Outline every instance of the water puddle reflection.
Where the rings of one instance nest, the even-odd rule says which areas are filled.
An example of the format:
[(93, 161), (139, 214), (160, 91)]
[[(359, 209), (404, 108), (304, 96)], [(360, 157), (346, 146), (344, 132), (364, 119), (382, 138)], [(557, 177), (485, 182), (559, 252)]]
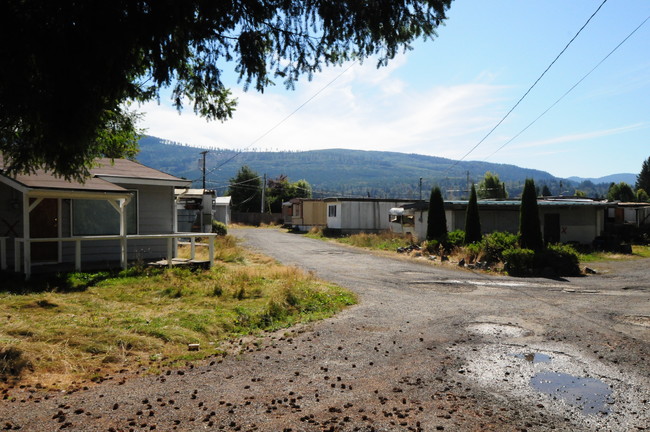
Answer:
[(609, 413), (609, 405), (613, 403), (613, 399), (611, 397), (612, 391), (609, 385), (598, 379), (579, 377), (563, 373), (551, 372), (539, 372), (531, 378), (530, 385), (538, 391), (563, 400), (570, 405), (580, 407), (584, 414)]
[(545, 354), (537, 353), (528, 353), (526, 354), (514, 354), (515, 358), (523, 359), (534, 364), (541, 363), (549, 363), (551, 360), (553, 358)]

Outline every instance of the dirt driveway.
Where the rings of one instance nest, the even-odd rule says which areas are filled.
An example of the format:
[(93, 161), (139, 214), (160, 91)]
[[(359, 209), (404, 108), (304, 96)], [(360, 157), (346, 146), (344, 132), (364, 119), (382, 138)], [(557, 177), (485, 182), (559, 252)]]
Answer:
[(200, 366), (162, 372), (160, 376), (137, 378), (117, 376), (98, 386), (68, 394), (45, 395), (27, 390), (14, 393), (15, 401), (4, 400), (0, 409), (0, 427), (32, 430), (125, 431), (129, 430), (346, 431), (440, 430), (455, 431), (590, 431), (595, 430), (618, 431), (650, 430), (650, 260), (639, 260), (624, 265), (623, 272), (611, 266), (606, 274), (561, 281), (496, 277), (460, 270), (448, 270), (422, 263), (381, 256), (272, 229), (240, 229), (232, 233), (245, 239), (248, 245), (287, 264), (296, 265), (359, 293), (359, 304), (328, 320), (269, 336), (243, 348), (241, 354)]

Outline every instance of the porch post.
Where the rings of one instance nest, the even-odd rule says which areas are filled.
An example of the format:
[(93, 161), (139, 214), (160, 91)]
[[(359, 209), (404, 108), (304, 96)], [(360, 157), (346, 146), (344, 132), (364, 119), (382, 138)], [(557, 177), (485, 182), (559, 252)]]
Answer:
[[(174, 188), (172, 188), (172, 233), (178, 233), (178, 200), (176, 197)], [(173, 243), (173, 252), (174, 256), (178, 256), (178, 238), (174, 236)]]
[(120, 224), (120, 242), (121, 268), (125, 271), (127, 268), (127, 257), (126, 218), (126, 213), (125, 209), (128, 201), (125, 199), (119, 199), (118, 202), (119, 206)]
[(75, 239), (75, 271), (80, 272), (81, 270), (81, 241), (77, 239), (76, 241)]
[(7, 255), (6, 246), (6, 238), (4, 237), (0, 237), (0, 267), (3, 271), (7, 269), (7, 262), (6, 253)]
[(208, 237), (209, 255), (209, 266), (211, 269), (214, 265), (214, 261), (215, 243), (215, 236), (210, 236)]
[(19, 274), (21, 267), (20, 255), (21, 251), (21, 242), (19, 238), (15, 238), (14, 241), (14, 271)]
[(167, 240), (167, 253), (168, 267), (172, 269), (173, 253), (173, 240), (175, 240), (171, 237), (170, 236)]
[(23, 251), (23, 262), (25, 278), (29, 280), (31, 276), (31, 255), (30, 232), (30, 213), (29, 198), (27, 193), (23, 193), (23, 236), (24, 240)]

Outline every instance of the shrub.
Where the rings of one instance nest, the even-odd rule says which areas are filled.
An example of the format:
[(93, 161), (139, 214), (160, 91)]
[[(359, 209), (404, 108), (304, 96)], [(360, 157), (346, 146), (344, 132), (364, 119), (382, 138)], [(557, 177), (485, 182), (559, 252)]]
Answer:
[(212, 233), (215, 233), (221, 236), (223, 236), (227, 235), (227, 228), (225, 224), (219, 221), (213, 219), (212, 224)]
[(430, 254), (437, 255), (441, 252), (441, 245), (439, 241), (437, 240), (428, 240), (423, 243), (422, 248)]
[(465, 232), (462, 230), (455, 230), (450, 232), (449, 231), (447, 238), (446, 243), (446, 247), (449, 251), (455, 247), (459, 247), (463, 245), (465, 240)]
[(465, 246), (464, 249), (467, 258), (469, 262), (474, 262), (479, 261), (482, 256), (483, 251), (482, 250), (482, 245), (481, 241), (476, 243), (472, 243)]
[(536, 269), (542, 270), (546, 268), (552, 268), (557, 276), (574, 276), (580, 274), (579, 259), (578, 254), (572, 246), (556, 244), (557, 245), (548, 245), (546, 249), (535, 254), (535, 265)]
[(480, 242), (482, 251), (484, 255), (484, 259), (489, 262), (504, 262), (503, 252), (506, 250), (515, 248), (518, 241), (518, 237), (517, 235), (505, 232), (494, 232), (484, 236), (483, 240)]
[(430, 197), (428, 214), (426, 240), (435, 240), (444, 241), (447, 236), (447, 227), (446, 218), (442, 193), (439, 187), (436, 187), (432, 189)]
[(519, 229), (520, 237), (520, 243), (522, 248), (529, 248), (538, 251), (543, 250), (544, 244), (542, 237), (537, 200), (537, 195), (533, 179), (527, 179), (525, 183), (524, 189), (522, 194), (520, 210), (520, 225)]
[(504, 269), (511, 275), (516, 276), (524, 276), (532, 273), (535, 263), (535, 251), (528, 249), (523, 249), (511, 248), (504, 251), (502, 254), (505, 261)]
[(474, 184), (472, 184), (469, 201), (466, 212), (465, 233), (465, 241), (468, 243), (472, 243), (480, 241), (482, 237), (481, 230), (480, 217), (477, 202), (477, 196)]

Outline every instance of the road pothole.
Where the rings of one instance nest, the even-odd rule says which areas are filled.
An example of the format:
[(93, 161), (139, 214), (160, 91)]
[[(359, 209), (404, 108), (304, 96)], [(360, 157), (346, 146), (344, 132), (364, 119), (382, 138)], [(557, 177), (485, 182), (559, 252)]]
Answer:
[(544, 393), (554, 398), (560, 398), (568, 404), (580, 408), (583, 414), (609, 414), (609, 406), (615, 402), (612, 398), (612, 390), (610, 386), (599, 379), (587, 377), (580, 377), (565, 373), (559, 372), (544, 371), (537, 373), (531, 378), (530, 383), (531, 387), (539, 392)]
[[(459, 373), (464, 379), (485, 390), (506, 396), (517, 403), (539, 407), (551, 415), (571, 419), (577, 429), (626, 431), (650, 424), (650, 413), (646, 406), (650, 396), (650, 379), (625, 372), (614, 366), (604, 363), (570, 345), (555, 342), (539, 343), (513, 343), (503, 339), (495, 338), (492, 343), (474, 347), (458, 346), (449, 349), (465, 358), (465, 363)], [(474, 330), (493, 332), (499, 330), (504, 334), (520, 335), (527, 330), (516, 326), (490, 323), (478, 323), (471, 326)]]

